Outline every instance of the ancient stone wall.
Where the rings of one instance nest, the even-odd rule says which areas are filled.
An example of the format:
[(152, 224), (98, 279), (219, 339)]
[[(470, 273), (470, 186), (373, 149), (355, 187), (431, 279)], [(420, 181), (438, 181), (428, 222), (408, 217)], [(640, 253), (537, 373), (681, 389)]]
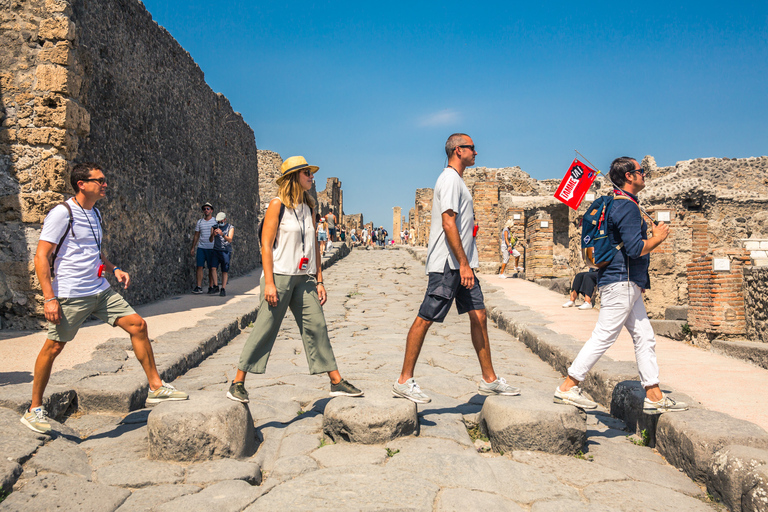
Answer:
[(132, 285), (124, 294), (134, 305), (191, 289), (194, 277), (194, 259), (190, 252), (195, 222), (200, 216), (200, 204), (209, 200), (217, 211), (225, 211), (236, 230), (231, 275), (235, 276), (254, 268), (259, 261), (256, 234), (259, 204), (257, 151), (252, 130), (232, 108), (225, 97), (210, 90), (200, 69), (169, 33), (157, 25), (140, 2), (112, 0), (96, 2), (81, 0), (11, 0), (0, 11), (0, 97), (2, 104), (0, 135), (0, 220), (3, 224), (0, 245), (2, 276), (0, 311), (8, 328), (29, 325), (28, 315), (42, 315), (41, 295), (32, 268), (32, 256), (46, 212), (73, 192), (68, 188), (68, 171), (77, 161), (95, 161), (102, 165), (108, 180), (107, 198), (98, 203), (105, 221), (104, 248), (110, 259), (132, 274)]
[(499, 203), (499, 183), (494, 181), (474, 181), (472, 188), (472, 192), (474, 207), (475, 221), (479, 227), (476, 239), (479, 263), (478, 272), (497, 274), (500, 267), (500, 237), (501, 227), (499, 223), (500, 217), (498, 213)]
[(428, 246), (431, 223), (432, 202), (433, 194), (433, 189), (429, 188), (416, 189), (415, 208), (414, 245), (421, 246)]
[(540, 211), (533, 215), (527, 216), (526, 233), (526, 243), (527, 249), (526, 254), (525, 277), (529, 280), (534, 280), (546, 277), (553, 277), (553, 231), (551, 218), (545, 211)]
[(267, 150), (257, 150), (257, 156), (259, 173), (258, 174), (260, 201), (259, 219), (262, 219), (271, 200), (277, 196), (278, 187), (275, 181), (281, 174), (281, 168), (283, 161), (282, 157), (278, 153)]
[(402, 211), (401, 207), (393, 207), (393, 224), (391, 236), (392, 240), (395, 240), (396, 243), (400, 243), (400, 233), (402, 230)]
[(768, 267), (757, 267), (755, 268), (745, 267), (743, 288), (746, 317), (746, 328), (749, 339), (766, 343), (768, 343)]

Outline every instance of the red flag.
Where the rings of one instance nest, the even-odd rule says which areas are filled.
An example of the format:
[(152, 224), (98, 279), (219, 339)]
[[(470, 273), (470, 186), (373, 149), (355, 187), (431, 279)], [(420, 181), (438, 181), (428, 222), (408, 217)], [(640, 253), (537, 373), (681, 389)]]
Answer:
[(577, 159), (575, 159), (566, 174), (555, 193), (554, 197), (564, 203), (571, 208), (575, 210), (579, 207), (585, 195), (597, 176), (598, 172)]

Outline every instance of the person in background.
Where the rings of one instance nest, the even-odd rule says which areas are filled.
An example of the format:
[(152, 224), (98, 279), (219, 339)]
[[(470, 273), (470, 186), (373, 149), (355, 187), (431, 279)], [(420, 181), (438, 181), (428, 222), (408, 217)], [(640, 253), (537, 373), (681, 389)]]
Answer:
[(593, 308), (592, 298), (597, 284), (597, 269), (593, 268), (586, 272), (580, 272), (576, 274), (573, 281), (568, 301), (561, 306), (565, 308), (573, 307), (580, 292), (584, 297), (584, 303), (577, 309), (584, 310)]
[(226, 296), (226, 288), (228, 281), (228, 275), (232, 252), (232, 241), (234, 234), (234, 228), (227, 220), (225, 212), (219, 212), (216, 216), (217, 225), (211, 231), (210, 240), (214, 243), (213, 250), (214, 273), (216, 268), (220, 266), (222, 274), (222, 283), (219, 296), (223, 297)]
[(207, 264), (209, 271), (209, 281), (208, 294), (219, 293), (216, 270), (212, 263), (212, 255), (213, 243), (209, 241), (210, 237), (210, 231), (217, 222), (213, 217), (213, 207), (208, 201), (201, 206), (204, 217), (197, 221), (194, 234), (192, 247), (190, 253), (196, 257), (196, 286), (193, 290), (193, 294), (202, 294), (203, 267)]

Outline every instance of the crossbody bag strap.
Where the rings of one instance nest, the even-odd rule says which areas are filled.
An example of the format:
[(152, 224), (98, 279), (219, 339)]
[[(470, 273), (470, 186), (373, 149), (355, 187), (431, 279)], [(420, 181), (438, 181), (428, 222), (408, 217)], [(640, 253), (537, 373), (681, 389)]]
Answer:
[(63, 244), (63, 243), (70, 231), (72, 231), (74, 237), (74, 231), (72, 227), (73, 223), (73, 217), (71, 208), (68, 203), (65, 201), (59, 204), (63, 205), (67, 209), (69, 221), (68, 222), (65, 231), (63, 235), (59, 241), (53, 254), (50, 260), (50, 272), (51, 278), (55, 277), (54, 265), (58, 254)]

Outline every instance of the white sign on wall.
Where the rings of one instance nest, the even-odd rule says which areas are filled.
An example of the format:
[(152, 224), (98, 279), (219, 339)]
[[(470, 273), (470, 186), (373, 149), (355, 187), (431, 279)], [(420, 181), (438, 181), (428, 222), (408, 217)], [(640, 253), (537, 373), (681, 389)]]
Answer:
[(713, 258), (713, 271), (731, 271), (730, 264), (730, 258)]
[(658, 211), (657, 214), (657, 221), (664, 222), (670, 222), (671, 218), (671, 215), (669, 211)]
[(520, 220), (521, 218), (521, 214), (517, 213), (516, 213), (514, 214), (513, 215), (513, 220)]
[(541, 221), (541, 228), (545, 228), (549, 227), (549, 222), (547, 221)]
[(588, 201), (594, 201), (595, 199), (595, 194), (593, 193), (587, 193), (585, 196), (585, 200)]

